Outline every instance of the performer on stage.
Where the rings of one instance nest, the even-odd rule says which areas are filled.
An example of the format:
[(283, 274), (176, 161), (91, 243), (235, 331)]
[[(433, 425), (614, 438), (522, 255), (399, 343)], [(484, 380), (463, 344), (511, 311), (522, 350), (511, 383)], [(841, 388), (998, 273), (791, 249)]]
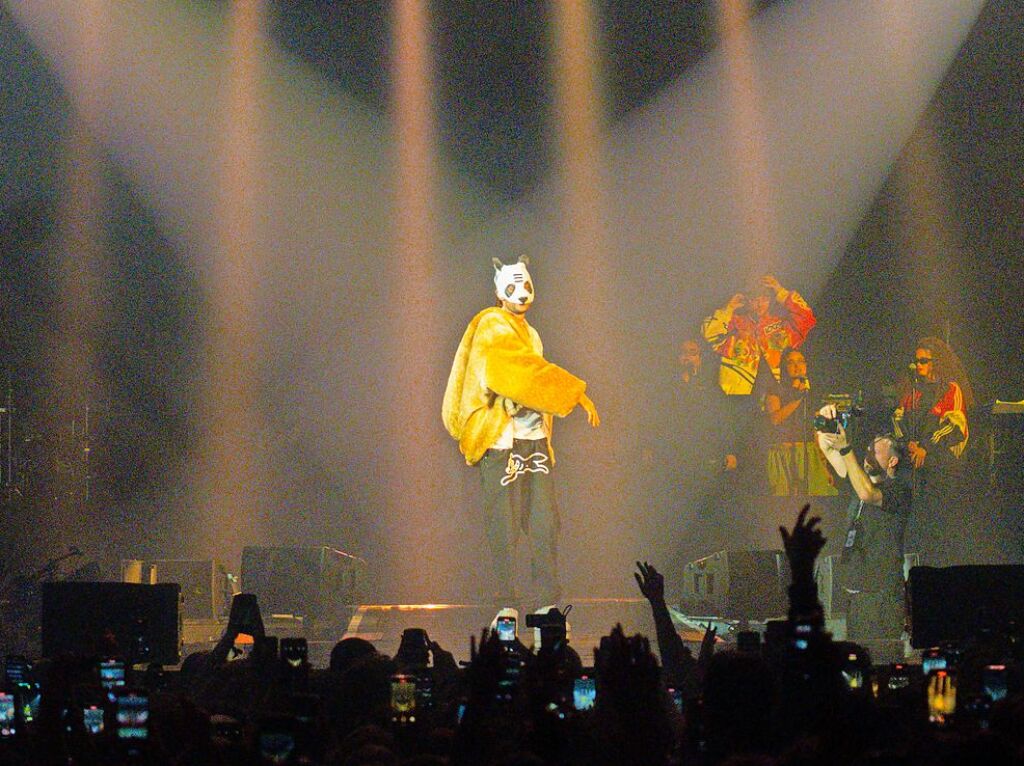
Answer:
[(705, 319), (702, 326), (704, 338), (720, 356), (719, 383), (724, 393), (731, 395), (750, 395), (753, 391), (762, 355), (776, 381), (780, 379), (780, 363), (784, 349), (801, 346), (816, 322), (813, 312), (806, 302), (797, 292), (785, 289), (773, 275), (764, 275), (755, 293), (748, 297), (741, 293), (734, 295), (727, 304)]
[(522, 535), (528, 536), (530, 552), (530, 594), (542, 604), (554, 604), (560, 596), (556, 560), (557, 513), (551, 473), (555, 462), (551, 441), (553, 416), (565, 417), (578, 405), (583, 408), (592, 427), (600, 424), (595, 406), (585, 392), (587, 383), (543, 358), (543, 347), (538, 333), (524, 319), (536, 295), (524, 255), (514, 265), (504, 265), (495, 257), (494, 283), (499, 305), (482, 310), (471, 320), (458, 347), (446, 388), (442, 414), (445, 427), (459, 445), (468, 465), (479, 464), (484, 496), (486, 533), (501, 591), (497, 597), (506, 606), (518, 597), (515, 589), (513, 554)]
[(955, 352), (939, 338), (925, 337), (917, 343), (912, 366), (914, 373), (904, 384), (899, 405), (893, 413), (893, 430), (896, 435), (907, 442), (910, 460), (912, 464), (915, 514), (908, 530), (908, 550), (921, 554), (923, 563), (933, 566), (948, 566), (968, 562), (973, 553), (964, 535), (951, 534), (953, 530), (963, 529), (965, 503), (963, 457), (969, 438), (968, 411), (973, 405), (973, 392), (965, 371)]
[(768, 449), (767, 474), (771, 494), (775, 496), (833, 496), (838, 494), (821, 452), (814, 442), (808, 400), (810, 389), (807, 361), (803, 353), (795, 349), (788, 349), (783, 356), (781, 381), (771, 385), (765, 399), (764, 408), (770, 427), (770, 443)]
[(701, 344), (693, 338), (685, 340), (681, 345), (679, 358), (680, 368), (680, 381), (683, 389), (689, 396), (707, 396), (709, 385), (707, 377), (707, 371), (703, 363)]
[(909, 453), (915, 469), (938, 464), (949, 465), (949, 458), (961, 458), (969, 438), (967, 411), (973, 404), (973, 392), (962, 364), (953, 350), (939, 338), (927, 337), (919, 340), (912, 365), (914, 373), (904, 386), (899, 406), (895, 411), (893, 418), (896, 435), (907, 440)]
[[(717, 475), (724, 471), (735, 471), (737, 467), (734, 407), (727, 404), (712, 375), (717, 375), (717, 370), (708, 368), (704, 363), (701, 343), (694, 337), (682, 342), (679, 355), (680, 371), (674, 405), (669, 411), (659, 407), (658, 422), (649, 432), (654, 433), (664, 429), (657, 437), (671, 452), (669, 457), (673, 470), (702, 485), (707, 475)], [(666, 418), (666, 411), (672, 414)]]

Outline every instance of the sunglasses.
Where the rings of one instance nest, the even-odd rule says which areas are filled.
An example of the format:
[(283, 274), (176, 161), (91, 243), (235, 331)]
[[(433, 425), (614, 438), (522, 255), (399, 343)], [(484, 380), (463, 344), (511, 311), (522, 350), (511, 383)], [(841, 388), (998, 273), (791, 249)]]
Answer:
[(932, 363), (933, 359), (931, 358), (918, 357), (914, 361), (916, 365), (926, 365)]

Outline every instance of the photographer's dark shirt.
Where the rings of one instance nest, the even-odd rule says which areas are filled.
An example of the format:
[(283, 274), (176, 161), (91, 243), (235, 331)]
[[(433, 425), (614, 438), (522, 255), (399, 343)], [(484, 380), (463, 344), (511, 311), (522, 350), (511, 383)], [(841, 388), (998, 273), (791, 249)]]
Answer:
[(843, 544), (841, 561), (841, 586), (850, 590), (870, 592), (892, 591), (897, 592), (902, 588), (903, 572), (903, 543), (905, 527), (911, 510), (912, 489), (908, 481), (900, 474), (892, 478), (887, 478), (878, 486), (883, 498), (881, 507), (860, 501), (856, 496), (851, 502), (849, 509), (849, 524)]

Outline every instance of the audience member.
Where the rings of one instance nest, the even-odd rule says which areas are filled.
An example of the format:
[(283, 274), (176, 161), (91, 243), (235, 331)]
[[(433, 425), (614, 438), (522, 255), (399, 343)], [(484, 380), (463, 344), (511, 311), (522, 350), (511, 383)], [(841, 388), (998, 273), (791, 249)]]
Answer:
[[(311, 672), (307, 687), (293, 666), (253, 654), (231, 662), (233, 643), (242, 625), (259, 634), (259, 619), (238, 607), (216, 651), (189, 658), (165, 689), (149, 689), (148, 737), (130, 742), (115, 736), (118, 720), (108, 713), (105, 732), (90, 733), (80, 708), (91, 701), (106, 705), (92, 658), (59, 658), (34, 668), (42, 690), (34, 721), (26, 726), (19, 711), (15, 733), (0, 742), (0, 762), (19, 764), (191, 764), (215, 766), (297, 763), (336, 766), (533, 766), (537, 764), (617, 766), (794, 766), (798, 764), (1024, 764), (1020, 663), (1024, 644), (1015, 633), (989, 632), (943, 655), (949, 662), (945, 675), (926, 678), (910, 667), (871, 667), (866, 651), (854, 644), (833, 642), (826, 630), (813, 577), (815, 561), (826, 541), (806, 506), (791, 529), (779, 529), (792, 577), (788, 619), (769, 627), (763, 647), (715, 651), (716, 631), (707, 629), (696, 661), (675, 630), (658, 569), (640, 563), (634, 576), (654, 615), (661, 664), (643, 635), (628, 636), (619, 625), (600, 641), (593, 669), (584, 668), (568, 642), (557, 636), (537, 653), (486, 630), (471, 645), (470, 666), (460, 671), (448, 652), (415, 629), (397, 661), (379, 654), (370, 643), (350, 639), (335, 646), (330, 669)], [(956, 686), (956, 714), (929, 718), (928, 688), (940, 683), (948, 696)], [(990, 676), (998, 671), (1005, 681), (994, 685)], [(258, 641), (265, 654), (272, 642)]]

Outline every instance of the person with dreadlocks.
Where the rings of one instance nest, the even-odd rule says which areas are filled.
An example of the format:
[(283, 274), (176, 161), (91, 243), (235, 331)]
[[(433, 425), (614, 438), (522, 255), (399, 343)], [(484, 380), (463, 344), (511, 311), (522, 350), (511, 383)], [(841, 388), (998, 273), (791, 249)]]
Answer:
[(974, 403), (973, 390), (961, 361), (949, 345), (937, 337), (925, 337), (918, 341), (911, 366), (912, 374), (903, 383), (899, 405), (893, 413), (894, 434), (906, 442), (913, 473), (916, 518), (907, 532), (911, 539), (907, 549), (919, 551), (930, 565), (950, 565), (958, 562), (956, 537), (950, 535), (951, 524), (961, 523), (961, 463), (969, 438), (968, 412)]
[(912, 464), (917, 469), (938, 464), (948, 464), (948, 457), (961, 458), (969, 440), (967, 412), (973, 405), (973, 391), (961, 362), (950, 346), (938, 338), (927, 336), (918, 342), (912, 364), (913, 374), (904, 384), (898, 408), (894, 412), (893, 421), (896, 435), (906, 440)]

